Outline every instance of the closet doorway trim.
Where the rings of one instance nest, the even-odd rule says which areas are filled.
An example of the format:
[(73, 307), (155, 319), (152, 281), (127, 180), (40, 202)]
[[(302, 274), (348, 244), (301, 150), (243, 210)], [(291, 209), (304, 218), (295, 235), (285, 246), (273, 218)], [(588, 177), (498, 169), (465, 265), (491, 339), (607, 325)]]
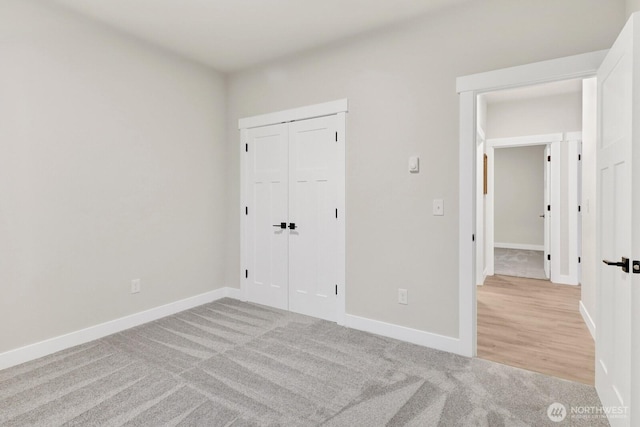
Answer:
[(247, 256), (246, 255), (247, 246), (245, 242), (246, 222), (245, 208), (248, 206), (246, 198), (246, 164), (245, 147), (248, 129), (314, 118), (335, 115), (337, 120), (338, 141), (343, 147), (339, 150), (338, 167), (337, 203), (338, 215), (338, 238), (337, 293), (337, 324), (345, 325), (346, 287), (346, 151), (346, 114), (348, 110), (348, 98), (260, 115), (238, 119), (238, 127), (240, 131), (240, 143), (238, 148), (240, 155), (240, 240), (241, 254), (239, 275), (240, 279), (241, 298), (247, 301), (245, 272)]

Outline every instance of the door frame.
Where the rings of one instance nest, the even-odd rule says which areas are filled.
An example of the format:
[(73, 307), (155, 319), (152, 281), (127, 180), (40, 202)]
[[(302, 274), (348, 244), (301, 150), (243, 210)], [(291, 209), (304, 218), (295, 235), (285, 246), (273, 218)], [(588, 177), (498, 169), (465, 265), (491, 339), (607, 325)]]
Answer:
[(459, 281), (459, 345), (460, 354), (470, 357), (475, 357), (477, 353), (477, 320), (475, 266), (475, 205), (476, 175), (475, 166), (477, 125), (476, 120), (477, 96), (481, 93), (570, 79), (594, 77), (608, 50), (598, 51), (482, 73), (459, 77), (456, 82), (456, 90), (459, 95)]
[(338, 153), (336, 203), (339, 214), (337, 220), (338, 247), (336, 272), (337, 276), (337, 298), (336, 317), (338, 325), (344, 325), (345, 321), (346, 293), (346, 114), (348, 110), (348, 98), (338, 100), (238, 119), (238, 126), (240, 133), (239, 149), (240, 155), (240, 276), (240, 294), (243, 301), (247, 301), (247, 282), (245, 276), (246, 262), (247, 258), (246, 225), (247, 216), (245, 210), (248, 206), (246, 183), (246, 147), (248, 129), (283, 123), (335, 115), (339, 146)]
[[(582, 139), (582, 132), (565, 132), (559, 133), (487, 139), (485, 149), (488, 159), (488, 181), (489, 189), (486, 200), (486, 228), (485, 235), (487, 251), (487, 268), (488, 275), (494, 275), (494, 262), (495, 232), (494, 228), (495, 190), (495, 149), (535, 146), (549, 146), (551, 159), (561, 159), (561, 144), (565, 143), (569, 144), (568, 151), (569, 163), (565, 165), (569, 179), (568, 184), (568, 199), (578, 207), (580, 198), (579, 188), (581, 177), (577, 175), (580, 151), (579, 146)], [(561, 274), (560, 261), (560, 255), (551, 256), (551, 274), (549, 278), (552, 283), (574, 285), (579, 285), (579, 268), (578, 257), (580, 256), (579, 217), (575, 208), (567, 211), (569, 228), (568, 233), (569, 246), (568, 250), (569, 270), (567, 275)], [(552, 206), (561, 206), (561, 171), (563, 166), (557, 161), (551, 161), (551, 180), (547, 184), (544, 191)], [(551, 254), (559, 254), (561, 245), (561, 218), (556, 215), (551, 215), (550, 230), (550, 236), (545, 233), (544, 240), (544, 246), (549, 245)], [(540, 249), (534, 246), (522, 249)], [(481, 244), (480, 238), (477, 244)]]
[[(485, 280), (488, 275), (493, 275), (493, 264), (491, 264), (491, 269), (489, 269), (490, 264), (487, 261), (489, 256), (493, 256), (493, 251), (488, 248), (488, 240), (484, 237), (488, 231), (487, 226), (486, 197), (488, 193), (489, 179), (485, 179), (485, 173), (488, 173), (488, 166), (489, 160), (486, 154), (486, 137), (484, 131), (478, 125), (476, 139), (476, 224), (476, 239), (477, 243), (476, 250), (476, 274), (475, 279), (478, 286), (484, 285)], [(485, 188), (487, 188), (487, 194), (485, 194)]]
[[(553, 151), (555, 143), (562, 142), (563, 133), (556, 134), (536, 135), (519, 137), (503, 138), (494, 138), (486, 140), (486, 152), (488, 160), (487, 174), (489, 187), (486, 199), (486, 230), (485, 235), (487, 251), (487, 271), (488, 275), (494, 275), (495, 265), (494, 253), (495, 245), (495, 149), (537, 146), (551, 146)], [(545, 195), (551, 196), (551, 188), (558, 188), (559, 182), (548, 182), (544, 189)], [(552, 241), (551, 238), (545, 232), (543, 246)], [(541, 250), (537, 246), (531, 245), (528, 247), (523, 247), (520, 249), (525, 249)], [(552, 174), (552, 181), (554, 178), (554, 174)]]

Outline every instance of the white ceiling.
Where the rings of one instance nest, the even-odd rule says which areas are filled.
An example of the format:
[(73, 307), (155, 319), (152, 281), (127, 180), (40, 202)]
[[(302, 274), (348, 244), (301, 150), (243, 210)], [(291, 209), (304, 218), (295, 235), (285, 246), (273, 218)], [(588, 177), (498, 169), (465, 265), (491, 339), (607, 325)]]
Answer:
[(530, 86), (520, 88), (504, 90), (487, 93), (482, 95), (486, 100), (488, 104), (492, 104), (502, 102), (514, 101), (572, 93), (582, 93), (582, 79), (574, 79)]
[(434, 11), (440, 8), (470, 0), (50, 0), (54, 2), (103, 22), (113, 27), (169, 49), (222, 71), (233, 71), (276, 58), (309, 49), (406, 20), (418, 15)]

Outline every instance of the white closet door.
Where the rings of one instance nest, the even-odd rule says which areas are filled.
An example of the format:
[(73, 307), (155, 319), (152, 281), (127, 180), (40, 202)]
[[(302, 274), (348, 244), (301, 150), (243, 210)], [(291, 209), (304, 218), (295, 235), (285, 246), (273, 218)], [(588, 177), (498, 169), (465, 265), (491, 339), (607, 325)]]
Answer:
[(338, 144), (336, 136), (336, 116), (325, 117), (294, 122), (289, 125), (289, 222), (295, 225), (295, 229), (289, 229), (289, 310), (319, 318), (335, 321), (337, 301), (336, 293), (337, 253), (336, 187), (338, 152)]
[(249, 301), (282, 309), (288, 309), (288, 229), (280, 228), (279, 224), (288, 222), (288, 126), (283, 124), (251, 129), (248, 132), (246, 189), (248, 198), (247, 231), (246, 236), (247, 252), (247, 282), (246, 296)]

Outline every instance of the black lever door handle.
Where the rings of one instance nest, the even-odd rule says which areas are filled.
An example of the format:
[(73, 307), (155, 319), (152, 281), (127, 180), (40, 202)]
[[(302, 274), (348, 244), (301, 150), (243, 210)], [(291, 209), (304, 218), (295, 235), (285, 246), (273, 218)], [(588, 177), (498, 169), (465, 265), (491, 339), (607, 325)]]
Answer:
[(282, 229), (286, 229), (287, 225), (286, 222), (283, 222), (279, 224), (274, 224), (273, 227), (278, 227)]
[(296, 228), (297, 228), (295, 223), (290, 223), (289, 225), (289, 229), (292, 230), (296, 230)]
[(616, 262), (605, 260), (602, 261), (607, 265), (612, 266), (621, 267), (623, 271), (624, 272), (628, 273), (629, 271), (629, 259), (624, 257), (623, 256), (621, 262)]

